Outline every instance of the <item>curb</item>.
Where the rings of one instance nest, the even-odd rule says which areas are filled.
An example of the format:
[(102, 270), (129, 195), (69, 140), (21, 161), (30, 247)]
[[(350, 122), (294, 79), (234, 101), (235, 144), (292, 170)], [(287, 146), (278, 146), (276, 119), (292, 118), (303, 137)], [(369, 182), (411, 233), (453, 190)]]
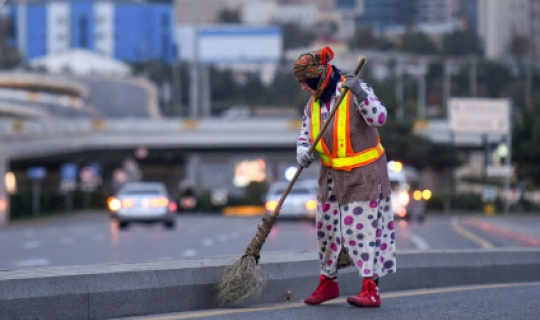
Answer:
[[(203, 260), (179, 260), (86, 266), (51, 267), (21, 270), (0, 270), (0, 320), (29, 319), (74, 320), (81, 319), (102, 319), (199, 310), (220, 307), (215, 300), (216, 284), (220, 281), (225, 267), (234, 263), (240, 256), (226, 256)], [(540, 248), (498, 249), (478, 250), (406, 252), (399, 252), (397, 274), (381, 278), (380, 291), (391, 291), (469, 285), (540, 281)], [(318, 284), (319, 264), (316, 252), (310, 251), (264, 253), (261, 262), (261, 273), (266, 281), (262, 296), (248, 299), (239, 306), (251, 306), (256, 304), (298, 301), (310, 294)], [(340, 270), (339, 282), (342, 295), (357, 294), (361, 286), (360, 278), (354, 268)]]

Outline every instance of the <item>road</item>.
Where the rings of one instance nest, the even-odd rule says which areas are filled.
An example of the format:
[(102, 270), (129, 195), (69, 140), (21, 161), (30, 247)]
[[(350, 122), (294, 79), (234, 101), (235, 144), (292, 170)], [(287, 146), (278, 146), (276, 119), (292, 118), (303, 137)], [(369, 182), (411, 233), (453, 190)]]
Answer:
[[(106, 212), (79, 214), (61, 218), (51, 218), (25, 222), (16, 222), (0, 228), (0, 269), (16, 269), (40, 266), (85, 265), (107, 263), (132, 262), (150, 260), (191, 259), (222, 255), (241, 255), (256, 232), (256, 226), (260, 221), (260, 217), (250, 217), (240, 218), (215, 215), (179, 215), (177, 219), (177, 229), (170, 231), (159, 225), (131, 225), (127, 231), (120, 231), (115, 223), (110, 220)], [(397, 250), (415, 250), (469, 249), (526, 246), (540, 246), (540, 218), (532, 217), (514, 217), (486, 218), (479, 216), (458, 219), (452, 216), (429, 216), (423, 224), (402, 222), (397, 222)], [(300, 250), (316, 250), (315, 227), (313, 223), (306, 221), (278, 221), (271, 232), (261, 252)]]
[(361, 309), (348, 305), (342, 297), (319, 306), (307, 306), (300, 302), (249, 308), (223, 309), (131, 318), (122, 318), (133, 320), (170, 320), (195, 319), (246, 320), (250, 319), (267, 320), (290, 319), (334, 319), (338, 320), (361, 319), (377, 320), (400, 319), (430, 320), (434, 319), (479, 320), (507, 319), (536, 320), (540, 318), (540, 305), (537, 300), (540, 293), (540, 283), (490, 285), (405, 291), (382, 293), (382, 308), (370, 309)]

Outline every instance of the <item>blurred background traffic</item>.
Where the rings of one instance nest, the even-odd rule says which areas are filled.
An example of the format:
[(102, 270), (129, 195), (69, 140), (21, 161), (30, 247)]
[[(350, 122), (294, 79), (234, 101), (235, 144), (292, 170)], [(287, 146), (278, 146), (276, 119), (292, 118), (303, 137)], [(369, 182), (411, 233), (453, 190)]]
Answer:
[[(134, 235), (164, 237), (175, 243), (168, 252), (137, 256), (145, 248), (134, 244), (132, 255), (87, 260), (97, 262), (199, 255), (191, 246), (179, 248), (191, 232), (217, 235), (201, 239), (202, 247), (215, 248), (206, 255), (229, 253), (217, 244), (249, 236), (260, 217), (272, 211), (296, 169), (295, 143), (301, 124), (302, 111), (309, 98), (292, 77), (292, 66), (299, 54), (329, 45), (336, 55), (332, 63), (347, 73), (353, 70), (361, 54), (368, 58), (360, 78), (369, 83), (388, 110), (388, 121), (380, 130), (393, 187), (393, 205), (396, 217), (424, 223), (413, 226), (403, 223), (402, 228), (424, 228), (401, 233), (411, 240), (400, 249), (426, 249), (462, 241), (433, 239), (449, 230), (470, 242), (462, 247), (479, 246), (535, 245), (535, 232), (525, 240), (473, 241), (465, 228), (452, 223), (455, 216), (540, 213), (540, 103), (540, 0), (182, 0), (170, 1), (0, 0), (0, 226), (0, 245), (15, 234), (29, 239), (17, 241), (34, 253), (48, 240), (30, 240), (40, 229), (41, 217), (56, 217), (43, 235), (55, 240), (66, 222), (74, 236), (87, 233), (99, 241), (111, 238), (110, 244)], [(318, 163), (305, 170), (284, 207), (282, 217), (300, 217), (306, 219), (275, 227), (286, 233), (274, 250), (314, 248), (313, 221)], [(53, 259), (34, 254), (14, 258), (24, 252), (6, 245), (8, 261), (28, 261), (16, 264), (4, 260), (3, 267), (54, 264)], [(161, 222), (163, 228), (128, 227), (134, 222)], [(33, 218), (25, 232), (9, 227)], [(62, 236), (63, 245), (79, 242), (72, 236)], [(88, 213), (87, 224), (78, 222), (80, 212)], [(242, 216), (238, 225), (223, 219)], [(521, 225), (532, 227), (530, 219)], [(84, 263), (78, 259), (64, 263)]]

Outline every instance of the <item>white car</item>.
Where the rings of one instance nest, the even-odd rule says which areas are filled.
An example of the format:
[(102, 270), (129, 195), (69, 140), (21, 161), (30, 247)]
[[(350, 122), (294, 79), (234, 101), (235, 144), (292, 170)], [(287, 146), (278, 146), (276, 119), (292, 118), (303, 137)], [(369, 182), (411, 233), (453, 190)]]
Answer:
[[(297, 181), (289, 193), (282, 206), (280, 212), (278, 219), (283, 218), (301, 218), (315, 221), (317, 206), (317, 181)], [(269, 216), (273, 213), (281, 197), (290, 183), (286, 181), (279, 181), (273, 183), (270, 187), (267, 193), (265, 206), (266, 210), (266, 215)]]
[(431, 190), (418, 190), (416, 187), (417, 182), (415, 169), (404, 166), (399, 162), (390, 161), (388, 164), (388, 173), (392, 191), (391, 194), (391, 200), (392, 208), (395, 217), (407, 220), (416, 220), (422, 222), (425, 218), (425, 213), (426, 201), (431, 198)]
[(124, 185), (118, 192), (115, 197), (108, 199), (108, 206), (112, 213), (112, 218), (118, 221), (121, 229), (127, 228), (128, 224), (134, 222), (152, 223), (159, 222), (163, 223), (167, 228), (171, 229), (175, 227), (177, 205), (169, 196), (165, 185), (160, 182), (132, 182)]

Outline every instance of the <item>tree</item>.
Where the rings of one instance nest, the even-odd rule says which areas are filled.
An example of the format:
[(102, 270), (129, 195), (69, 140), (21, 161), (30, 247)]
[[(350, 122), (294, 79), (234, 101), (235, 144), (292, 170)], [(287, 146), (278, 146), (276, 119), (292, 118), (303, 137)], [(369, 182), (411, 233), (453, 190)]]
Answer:
[(294, 23), (287, 23), (281, 25), (283, 30), (283, 40), (284, 50), (300, 47), (304, 47), (309, 45), (316, 39), (316, 35), (313, 31), (304, 30), (298, 25)]
[(366, 48), (382, 50), (384, 51), (394, 49), (395, 45), (391, 42), (381, 37), (375, 37), (372, 26), (357, 28), (353, 36), (349, 41), (349, 46), (352, 48)]
[(530, 38), (526, 35), (518, 35), (514, 34), (509, 44), (509, 52), (514, 56), (519, 57), (523, 57), (528, 56), (532, 45)]
[(225, 24), (230, 23), (240, 23), (241, 21), (240, 17), (240, 13), (238, 10), (234, 10), (224, 9), (222, 10), (221, 10), (218, 16), (218, 22), (221, 23)]
[(438, 51), (437, 47), (433, 41), (429, 38), (427, 34), (413, 30), (412, 28), (408, 27), (405, 33), (401, 37), (400, 49), (405, 52), (423, 54), (436, 54)]
[(483, 49), (482, 43), (477, 34), (471, 31), (455, 31), (452, 33), (444, 35), (442, 42), (442, 50), (444, 54), (451, 55), (482, 55)]
[(540, 166), (538, 165), (540, 162), (540, 148), (537, 147), (540, 145), (540, 103), (536, 103), (531, 109), (525, 109), (523, 114), (522, 121), (515, 123), (512, 138), (512, 161), (515, 162), (520, 169), (521, 175), (526, 178), (527, 182), (536, 186), (540, 186)]
[(379, 129), (383, 141), (382, 142), (386, 152), (388, 160), (396, 160), (412, 166), (419, 170), (426, 168), (441, 169), (457, 167), (461, 164), (457, 156), (456, 150), (453, 146), (445, 144), (435, 144), (424, 138), (414, 134), (411, 123), (388, 120), (386, 124)]

